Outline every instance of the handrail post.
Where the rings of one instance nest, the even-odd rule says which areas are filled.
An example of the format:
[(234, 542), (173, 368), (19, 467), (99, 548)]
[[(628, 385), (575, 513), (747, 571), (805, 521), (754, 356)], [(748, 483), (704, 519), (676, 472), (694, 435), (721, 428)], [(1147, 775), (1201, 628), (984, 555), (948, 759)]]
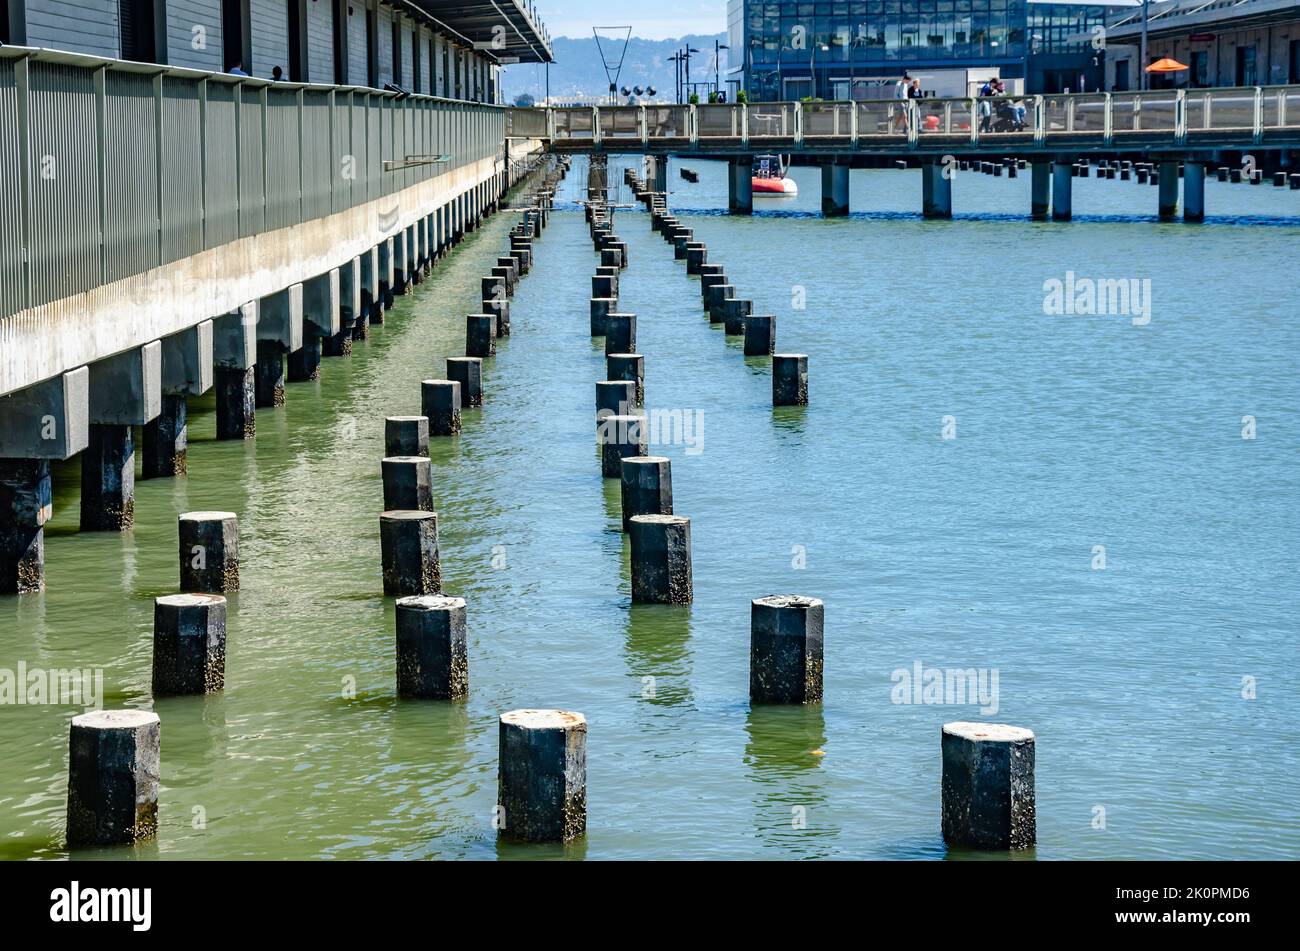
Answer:
[(1263, 136), (1263, 101), (1262, 88), (1258, 86), (1254, 86), (1254, 122), (1253, 139), (1256, 144), (1261, 143)]
[(914, 149), (918, 147), (919, 143), (919, 133), (918, 112), (915, 104), (916, 100), (905, 100), (905, 113), (907, 120), (907, 141), (910, 149)]
[(748, 106), (747, 103), (740, 103), (741, 115), (741, 126), (742, 136), (741, 134), (742, 144), (748, 148), (749, 140)]
[(981, 119), (979, 115), (980, 102), (978, 98), (973, 97), (968, 100), (970, 115), (970, 142), (972, 146), (978, 145), (978, 135)]
[(638, 105), (638, 121), (641, 144), (645, 147), (648, 143), (648, 132), (647, 111), (645, 105)]
[(1044, 97), (1040, 94), (1034, 96), (1033, 104), (1034, 112), (1034, 121), (1035, 125), (1034, 138), (1035, 143), (1041, 145), (1045, 143), (1047, 134)]
[(859, 144), (859, 134), (858, 107), (856, 102), (850, 100), (849, 106), (851, 146), (854, 151), (857, 151)]
[(794, 140), (796, 145), (802, 147), (803, 141), (803, 108), (801, 103), (796, 102), (794, 113)]
[(598, 106), (592, 106), (592, 133), (593, 147), (599, 147), (603, 138), (603, 131), (601, 125), (600, 110)]
[(1113, 140), (1113, 98), (1111, 92), (1105, 92), (1104, 97), (1103, 122), (1103, 141), (1106, 146), (1110, 146)]
[(688, 104), (688, 123), (689, 137), (692, 147), (697, 147), (699, 137), (697, 107), (695, 104)]
[(1175, 116), (1174, 133), (1176, 143), (1181, 146), (1186, 140), (1185, 90), (1180, 89), (1176, 91), (1175, 104)]

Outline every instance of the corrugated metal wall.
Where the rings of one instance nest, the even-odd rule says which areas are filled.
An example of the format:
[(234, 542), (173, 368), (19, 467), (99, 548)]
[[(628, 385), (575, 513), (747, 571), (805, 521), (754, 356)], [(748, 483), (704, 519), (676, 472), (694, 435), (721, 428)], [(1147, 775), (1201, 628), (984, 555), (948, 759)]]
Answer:
[(104, 243), (104, 279), (111, 282), (155, 266), (159, 263), (158, 225), (159, 221), (157, 135), (153, 81), (146, 75), (108, 71), (106, 78), (106, 94), (104, 128)]
[(286, 0), (250, 0), (250, 10), (252, 41), (252, 65), (245, 64), (245, 71), (260, 78), (270, 78), (273, 67), (280, 66), (287, 76), (289, 72), (288, 31), (288, 5)]
[(298, 94), (296, 90), (271, 88), (267, 90), (266, 131), (266, 162), (267, 230), (290, 226), (301, 221), (301, 181)]
[(239, 178), (240, 166), (239, 134), (236, 124), (236, 86), (208, 80), (203, 151), (205, 174), (204, 184), (205, 246), (211, 248), (234, 240), (240, 236), (239, 212), (240, 198)]
[(333, 94), (327, 91), (307, 90), (303, 94), (302, 131), (302, 185), (303, 191), (302, 220), (324, 217), (333, 212), (333, 140), (331, 132)]
[(221, 0), (166, 0), (168, 59), (172, 65), (204, 70), (219, 71), (223, 70)]
[(240, 235), (246, 237), (266, 230), (264, 175), (264, 133), (262, 97), (266, 89), (239, 90), (239, 161)]
[(25, 248), (22, 208), (22, 164), (20, 160), (20, 149), (18, 115), (18, 92), (13, 61), (0, 61), (0, 314), (8, 314), (24, 308), (26, 304), (26, 284), (23, 260)]
[(165, 263), (197, 253), (203, 249), (203, 141), (198, 83), (169, 77), (162, 77), (162, 128), (161, 145), (162, 157), (162, 259)]

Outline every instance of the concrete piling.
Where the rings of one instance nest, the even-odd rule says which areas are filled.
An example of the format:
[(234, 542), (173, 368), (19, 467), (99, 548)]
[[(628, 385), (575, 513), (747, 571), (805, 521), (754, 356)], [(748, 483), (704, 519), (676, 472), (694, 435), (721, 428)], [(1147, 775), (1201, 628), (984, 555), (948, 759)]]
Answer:
[(628, 521), (631, 550), (632, 601), (636, 603), (664, 603), (683, 604), (692, 602), (693, 590), (689, 517), (665, 515), (635, 515)]
[(690, 245), (695, 243), (693, 237), (693, 229), (679, 228), (674, 233), (672, 242), (674, 249), (674, 260), (687, 260), (689, 252)]
[(636, 403), (641, 406), (644, 402), (644, 356), (634, 353), (606, 353), (607, 380), (626, 380), (634, 382), (636, 386)]
[(482, 361), (480, 357), (447, 357), (447, 378), (459, 382), (462, 406), (473, 407), (483, 405), (484, 396), (482, 381)]
[(686, 245), (686, 253), (685, 258), (687, 262), (687, 271), (688, 275), (698, 275), (700, 266), (707, 263), (707, 248), (703, 243), (695, 242), (691, 242)]
[(622, 459), (631, 456), (645, 456), (647, 448), (647, 435), (644, 415), (616, 414), (605, 415), (598, 424), (598, 439), (601, 449), (601, 465), (603, 478), (620, 478)]
[(380, 517), (380, 529), (383, 588), (385, 594), (398, 596), (441, 594), (441, 577), (436, 514), (430, 511), (406, 510), (393, 510), (382, 513)]
[(611, 312), (606, 315), (605, 328), (605, 351), (607, 355), (612, 354), (635, 353), (637, 349), (636, 322), (636, 315), (629, 313), (617, 313)]
[(591, 280), (592, 288), (592, 298), (617, 298), (617, 293), (616, 282), (611, 276), (602, 274), (597, 274), (592, 276)]
[(706, 300), (706, 306), (710, 323), (721, 323), (725, 321), (725, 303), (734, 297), (736, 289), (734, 285), (727, 283), (713, 285), (709, 290)]
[(501, 836), (531, 842), (563, 842), (582, 835), (586, 832), (586, 754), (587, 721), (582, 714), (568, 711), (520, 709), (501, 714), (499, 725), (498, 827)]
[(953, 722), (942, 726), (942, 835), (948, 844), (988, 850), (1022, 850), (1036, 843), (1035, 788), (1035, 738), (1032, 731), (1000, 724)]
[(0, 459), (0, 595), (40, 592), (44, 586), (44, 525), (52, 515), (52, 486), (49, 460), (24, 458)]
[(468, 671), (466, 629), (466, 602), (462, 598), (437, 595), (403, 597), (396, 602), (396, 676), (398, 697), (437, 700), (458, 700), (468, 697)]
[(751, 605), (750, 700), (759, 703), (784, 703), (805, 704), (820, 703), (823, 698), (823, 640), (824, 606), (820, 599), (791, 595), (776, 595), (752, 600)]
[(590, 333), (591, 337), (605, 336), (608, 316), (610, 312), (615, 310), (617, 306), (617, 300), (613, 298), (591, 298), (590, 303)]
[(459, 434), (461, 430), (462, 387), (458, 380), (426, 380), (421, 382), (422, 411), (428, 422), (430, 436), (449, 436)]
[(472, 357), (487, 358), (496, 355), (496, 329), (497, 319), (495, 315), (489, 314), (472, 314), (466, 316), (466, 355)]
[(427, 456), (428, 452), (429, 422), (426, 416), (391, 416), (385, 418), (385, 456), (391, 457), (408, 456)]
[(228, 593), (238, 591), (240, 586), (237, 516), (233, 512), (198, 511), (181, 514), (178, 519), (180, 589), (185, 592), (214, 593)]
[(745, 332), (746, 322), (751, 314), (753, 301), (731, 297), (723, 301), (723, 311), (724, 333), (728, 336), (743, 336)]
[(502, 298), (483, 300), (481, 313), (492, 314), (495, 319), (495, 332), (498, 339), (509, 336), (511, 331), (510, 314), (510, 300)]
[(622, 458), (621, 475), (622, 532), (629, 532), (631, 518), (642, 515), (673, 515), (673, 505), (670, 458), (653, 456), (631, 456)]
[(256, 377), (256, 408), (272, 408), (282, 406), (285, 400), (284, 353), (282, 346), (275, 341), (259, 340), (257, 344)]
[(165, 478), (187, 474), (187, 396), (164, 394), (162, 398), (162, 410), (156, 418), (142, 426), (142, 478)]
[(610, 415), (629, 415), (629, 409), (637, 405), (636, 382), (627, 380), (596, 381), (596, 417), (598, 422)]
[(247, 439), (255, 436), (256, 384), (255, 364), (246, 368), (236, 369), (218, 367), (214, 369), (214, 380), (216, 411), (216, 438), (220, 440)]
[(156, 832), (158, 791), (160, 775), (160, 719), (155, 713), (133, 710), (98, 710), (74, 717), (70, 727), (66, 835), (68, 847), (126, 844), (153, 836)]
[(744, 356), (769, 356), (775, 352), (776, 334), (776, 319), (774, 315), (755, 315), (751, 314), (744, 321)]
[(773, 406), (798, 405), (806, 405), (808, 401), (808, 357), (803, 354), (774, 354), (772, 359)]
[(91, 423), (88, 428), (89, 444), (81, 454), (81, 482), (80, 525), (81, 531), (125, 531), (132, 527), (134, 520), (134, 497), (135, 463), (133, 428), (129, 425), (101, 424)]
[(152, 690), (155, 696), (201, 694), (222, 691), (224, 684), (227, 614), (227, 602), (225, 596), (203, 593), (185, 593), (155, 598)]
[(381, 462), (384, 504), (385, 511), (404, 510), (433, 512), (433, 502), (431, 492), (431, 472), (430, 459), (425, 455), (385, 457)]

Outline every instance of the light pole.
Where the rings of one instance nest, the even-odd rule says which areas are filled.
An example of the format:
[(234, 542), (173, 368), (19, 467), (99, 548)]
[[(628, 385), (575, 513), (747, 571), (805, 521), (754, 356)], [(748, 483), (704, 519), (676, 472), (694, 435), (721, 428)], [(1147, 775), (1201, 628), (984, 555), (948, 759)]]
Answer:
[(690, 57), (692, 53), (698, 53), (701, 51), (688, 45), (685, 49), (685, 83), (688, 101), (690, 94), (690, 76), (689, 71)]
[(673, 63), (675, 74), (675, 95), (677, 104), (681, 104), (681, 54), (679, 52), (666, 58)]
[(715, 39), (715, 93), (720, 93), (720, 58), (719, 54), (721, 50), (729, 50), (728, 46)]

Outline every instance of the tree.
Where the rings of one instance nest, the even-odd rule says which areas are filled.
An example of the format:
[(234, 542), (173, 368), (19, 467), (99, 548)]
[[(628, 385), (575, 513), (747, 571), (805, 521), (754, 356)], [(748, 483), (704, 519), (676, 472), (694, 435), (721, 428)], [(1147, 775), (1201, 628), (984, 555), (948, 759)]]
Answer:
[(514, 106), (525, 108), (535, 106), (535, 99), (530, 93), (522, 93), (514, 98)]

